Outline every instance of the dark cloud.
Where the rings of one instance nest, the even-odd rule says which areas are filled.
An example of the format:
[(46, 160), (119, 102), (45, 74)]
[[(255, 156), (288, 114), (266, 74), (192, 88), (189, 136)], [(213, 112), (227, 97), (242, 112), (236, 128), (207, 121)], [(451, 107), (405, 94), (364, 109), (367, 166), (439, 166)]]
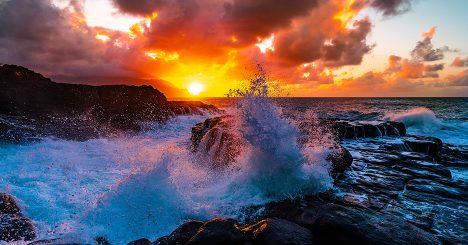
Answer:
[(460, 73), (454, 76), (450, 76), (447, 83), (448, 86), (461, 86), (465, 87), (468, 86), (468, 70), (465, 70)]
[(289, 26), (292, 20), (297, 17), (307, 15), (311, 9), (314, 9), (318, 4), (318, 0), (301, 0), (297, 1), (283, 0), (258, 0), (254, 1), (248, 0), (233, 0), (235, 1), (225, 3), (225, 13), (222, 20), (222, 25), (227, 31), (233, 35), (236, 35), (241, 42), (256, 42), (258, 37), (265, 37), (277, 30)]
[(410, 10), (411, 9), (412, 1), (410, 0), (371, 0), (370, 6), (374, 8), (380, 12), (386, 17), (398, 15), (406, 12)]
[(368, 53), (372, 50), (373, 46), (368, 44), (366, 39), (371, 30), (371, 22), (367, 19), (362, 19), (354, 23), (354, 28), (347, 32), (331, 40), (330, 45), (324, 45), (323, 49), (324, 53), (323, 59), (331, 66), (356, 65), (361, 63), (364, 55)]
[(413, 59), (417, 60), (426, 61), (433, 61), (440, 60), (444, 58), (444, 49), (434, 49), (430, 37), (425, 37), (423, 41), (418, 41), (416, 47), (411, 51), (411, 55)]
[(113, 0), (114, 5), (119, 8), (123, 12), (136, 15), (140, 15), (145, 16), (150, 15), (155, 11), (163, 8), (170, 4), (171, 0)]
[[(356, 65), (361, 63), (363, 56), (371, 51), (373, 46), (368, 44), (366, 39), (371, 30), (371, 22), (367, 19), (355, 21), (352, 29), (343, 28), (335, 22), (311, 18), (308, 19), (295, 26), (295, 28), (278, 33), (275, 42), (275, 55), (285, 62), (294, 65), (322, 60), (329, 66), (333, 66)], [(316, 25), (318, 21), (322, 25)]]
[(434, 48), (432, 43), (432, 39), (436, 32), (436, 26), (432, 26), (429, 31), (422, 34), (424, 38), (422, 41), (418, 41), (415, 48), (411, 51), (411, 55), (414, 60), (423, 61), (433, 61), (440, 60), (444, 58), (444, 52), (458, 52), (458, 49), (452, 49), (447, 46), (444, 46), (440, 48)]
[[(63, 10), (56, 7), (47, 0), (12, 0), (10, 1), (0, 1), (0, 62), (5, 63), (19, 64), (39, 71), (47, 75), (81, 75), (102, 74), (129, 75), (129, 71), (122, 68), (120, 59), (124, 53), (121, 49), (112, 45), (102, 43), (95, 39), (96, 31), (87, 26), (81, 13), (82, 7), (79, 1), (71, 1), (71, 5), (67, 9)], [(120, 35), (109, 31), (109, 35)]]
[(451, 64), (451, 66), (460, 67), (468, 67), (468, 57), (467, 57), (463, 59), (459, 57), (456, 57)]

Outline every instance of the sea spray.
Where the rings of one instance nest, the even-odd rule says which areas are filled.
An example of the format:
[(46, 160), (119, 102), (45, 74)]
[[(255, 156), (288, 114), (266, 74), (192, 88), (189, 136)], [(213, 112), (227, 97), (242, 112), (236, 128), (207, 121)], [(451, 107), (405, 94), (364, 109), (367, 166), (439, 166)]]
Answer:
[(166, 124), (137, 135), (104, 138), (80, 142), (46, 138), (41, 141), (22, 146), (4, 147), (0, 149), (0, 160), (6, 165), (1, 171), (0, 188), (10, 188), (12, 193), (22, 201), (26, 215), (34, 220), (39, 232), (39, 239), (64, 237), (72, 241), (90, 243), (97, 236), (106, 236), (113, 244), (122, 244), (143, 237), (152, 239), (167, 234), (187, 219), (208, 219), (216, 217), (240, 218), (244, 208), (286, 198), (316, 193), (332, 186), (326, 158), (329, 149), (321, 148), (321, 143), (314, 144), (313, 139), (306, 146), (298, 143), (299, 130), (295, 123), (285, 118), (281, 110), (268, 96), (268, 86), (265, 73), (258, 73), (246, 90), (237, 90), (239, 98), (233, 112), (233, 126), (226, 129), (241, 140), (239, 155), (230, 163), (226, 163), (224, 168), (213, 168), (190, 150), (190, 129), (196, 123), (207, 119), (201, 116), (187, 116), (175, 118)]
[(466, 136), (468, 133), (468, 122), (463, 120), (458, 120), (454, 119), (448, 120), (443, 120), (437, 117), (433, 111), (424, 107), (417, 107), (404, 111), (387, 113), (382, 119), (387, 120), (403, 122), (407, 128), (408, 132), (411, 134), (437, 137), (442, 139), (444, 142), (459, 145), (468, 146), (468, 140)]
[(266, 73), (259, 65), (258, 72), (246, 89), (231, 90), (230, 95), (242, 98), (236, 104), (240, 128), (239, 132), (248, 143), (249, 152), (251, 155), (247, 157), (249, 170), (245, 181), (258, 189), (259, 193), (265, 199), (275, 200), (298, 196), (304, 194), (310, 194), (325, 190), (330, 187), (331, 181), (328, 171), (328, 163), (325, 157), (313, 158), (312, 147), (301, 148), (298, 143), (299, 130), (292, 122), (282, 116), (281, 108), (276, 106), (269, 96), (269, 88)]

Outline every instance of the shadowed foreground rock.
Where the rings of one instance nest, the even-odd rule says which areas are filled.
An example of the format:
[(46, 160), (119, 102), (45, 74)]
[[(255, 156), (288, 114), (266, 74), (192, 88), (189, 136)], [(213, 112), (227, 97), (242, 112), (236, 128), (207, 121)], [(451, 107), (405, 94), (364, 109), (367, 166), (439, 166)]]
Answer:
[(30, 241), (36, 238), (35, 230), (31, 220), (23, 216), (13, 197), (5, 193), (0, 193), (0, 241), (4, 241), (8, 242), (22, 240)]
[(313, 240), (311, 231), (292, 222), (286, 220), (274, 218), (267, 218), (253, 225), (247, 227), (242, 230), (247, 236), (251, 243), (256, 244), (265, 244), (278, 245), (287, 244), (304, 245), (311, 244)]

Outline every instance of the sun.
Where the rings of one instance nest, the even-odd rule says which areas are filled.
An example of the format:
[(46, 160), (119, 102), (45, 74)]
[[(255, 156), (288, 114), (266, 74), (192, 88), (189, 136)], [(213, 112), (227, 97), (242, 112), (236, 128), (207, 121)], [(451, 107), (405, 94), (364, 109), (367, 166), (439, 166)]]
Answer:
[(190, 94), (193, 95), (199, 95), (204, 89), (204, 85), (198, 82), (193, 82), (189, 84), (187, 88)]

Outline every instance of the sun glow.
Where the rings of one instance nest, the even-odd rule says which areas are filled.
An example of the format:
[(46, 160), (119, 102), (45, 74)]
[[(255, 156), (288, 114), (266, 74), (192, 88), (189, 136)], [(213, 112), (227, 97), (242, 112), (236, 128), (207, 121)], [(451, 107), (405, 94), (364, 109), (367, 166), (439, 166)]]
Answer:
[(187, 89), (191, 95), (199, 95), (204, 89), (204, 85), (198, 82), (193, 82), (188, 85)]
[(261, 53), (266, 53), (267, 49), (268, 50), (274, 51), (274, 47), (273, 44), (275, 36), (273, 35), (270, 36), (270, 37), (262, 39), (260, 38), (256, 38), (258, 39), (258, 43), (254, 45), (256, 46), (260, 49)]

